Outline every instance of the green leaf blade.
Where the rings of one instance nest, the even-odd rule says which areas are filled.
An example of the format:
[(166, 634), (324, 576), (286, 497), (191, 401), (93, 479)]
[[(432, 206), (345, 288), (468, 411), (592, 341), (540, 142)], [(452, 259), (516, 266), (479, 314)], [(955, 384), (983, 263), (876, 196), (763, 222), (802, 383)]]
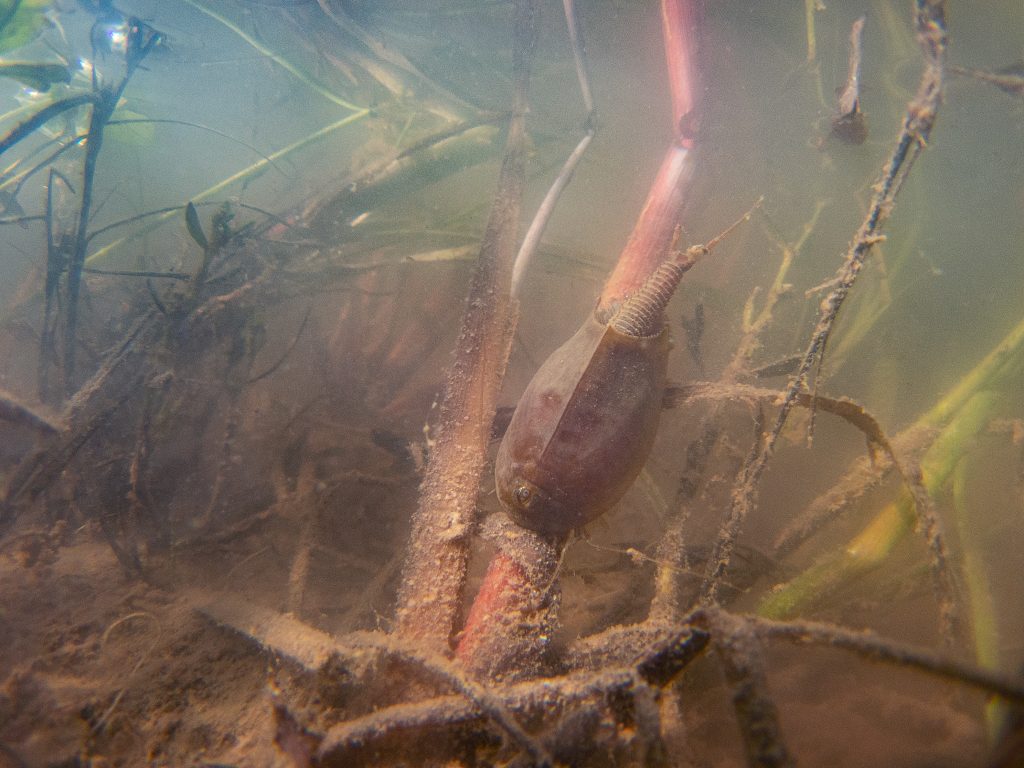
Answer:
[(42, 62), (0, 61), (0, 77), (5, 77), (13, 79), (39, 92), (47, 92), (52, 85), (59, 83), (70, 83), (72, 78), (72, 72), (65, 64)]
[(16, 0), (0, 0), (0, 53), (20, 48), (34, 40), (50, 23), (45, 15), (51, 4), (50, 0), (23, 0), (15, 7)]

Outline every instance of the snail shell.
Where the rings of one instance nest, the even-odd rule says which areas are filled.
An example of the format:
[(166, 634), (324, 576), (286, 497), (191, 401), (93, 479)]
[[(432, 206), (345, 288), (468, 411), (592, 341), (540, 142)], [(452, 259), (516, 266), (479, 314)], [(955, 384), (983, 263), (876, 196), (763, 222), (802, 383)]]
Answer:
[(653, 445), (662, 406), (670, 344), (667, 329), (661, 327), (654, 335), (631, 335), (590, 317), (580, 330), (545, 361), (523, 394), (499, 448), (495, 469), (497, 496), (512, 519), (519, 525), (549, 535), (563, 535), (588, 523), (612, 507), (624, 494), (640, 472)]

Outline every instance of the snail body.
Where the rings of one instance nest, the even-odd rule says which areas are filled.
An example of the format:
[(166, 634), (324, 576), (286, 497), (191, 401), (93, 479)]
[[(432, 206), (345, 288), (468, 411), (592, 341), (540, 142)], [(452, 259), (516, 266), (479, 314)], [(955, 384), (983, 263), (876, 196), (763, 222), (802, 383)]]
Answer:
[(707, 249), (699, 245), (663, 263), (635, 294), (627, 299), (605, 325), (591, 315), (578, 332), (544, 362), (521, 397), (498, 452), (495, 471), (497, 495), (510, 517), (519, 525), (548, 535), (563, 535), (592, 521), (614, 506), (640, 473), (652, 448), (663, 403), (670, 341), (663, 314), (682, 276)]
[(675, 252), (656, 269), (635, 294), (626, 298), (605, 324), (592, 314), (578, 331), (543, 363), (522, 395), (499, 448), (495, 466), (496, 494), (512, 520), (522, 526), (547, 535), (563, 536), (600, 516), (618, 502), (642, 470), (653, 445), (665, 396), (667, 360), (671, 345), (664, 313), (684, 274), (740, 223), (749, 219), (753, 209), (706, 244)]
[(496, 464), (497, 496), (512, 519), (519, 525), (545, 534), (562, 535), (591, 521), (612, 507), (624, 494), (640, 472), (653, 445), (662, 406), (670, 344), (667, 329), (661, 327), (653, 336), (624, 333), (611, 324), (603, 324), (591, 315), (581, 328), (546, 360), (523, 393), (499, 449)]

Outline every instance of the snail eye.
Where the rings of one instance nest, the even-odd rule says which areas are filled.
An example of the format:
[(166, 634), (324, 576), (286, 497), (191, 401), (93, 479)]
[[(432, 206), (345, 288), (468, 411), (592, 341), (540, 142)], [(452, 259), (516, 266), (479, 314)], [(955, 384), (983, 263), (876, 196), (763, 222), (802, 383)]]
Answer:
[(520, 485), (515, 488), (513, 493), (516, 500), (519, 504), (524, 505), (528, 504), (532, 497), (531, 491), (525, 485)]

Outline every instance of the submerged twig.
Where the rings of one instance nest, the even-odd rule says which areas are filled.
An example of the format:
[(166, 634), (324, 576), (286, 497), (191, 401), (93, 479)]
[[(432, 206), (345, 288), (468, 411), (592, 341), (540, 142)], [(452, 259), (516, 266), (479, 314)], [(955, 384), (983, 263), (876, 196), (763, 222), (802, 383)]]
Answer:
[[(936, 119), (943, 92), (943, 71), (946, 36), (943, 1), (939, 0), (916, 0), (914, 19), (920, 45), (924, 54), (925, 66), (916, 95), (908, 105), (896, 143), (879, 180), (866, 217), (853, 240), (838, 274), (836, 285), (822, 304), (818, 322), (797, 373), (788, 389), (773, 427), (766, 437), (764, 444), (746, 464), (735, 487), (730, 510), (722, 526), (713, 556), (708, 564), (702, 589), (703, 601), (712, 602), (716, 599), (719, 583), (728, 566), (738, 533), (746, 517), (754, 506), (758, 483), (791, 410), (806, 387), (812, 368), (820, 365), (840, 308), (854, 285), (873, 246), (882, 239), (881, 228), (891, 214), (895, 199), (914, 162), (925, 146)], [(945, 564), (943, 537), (935, 524), (928, 522), (928, 538), (943, 604), (952, 605), (954, 592), (951, 577)], [(942, 628), (947, 637), (953, 634), (951, 609), (945, 612), (948, 624)]]
[[(933, 495), (944, 487), (973, 439), (992, 419), (998, 400), (994, 392), (1007, 379), (1017, 380), (1024, 339), (1023, 319), (916, 422), (892, 439), (897, 452), (920, 460), (927, 489)], [(823, 560), (766, 596), (759, 608), (760, 613), (777, 618), (789, 616), (810, 603), (825, 598), (835, 586), (876, 565), (913, 526), (911, 499), (908, 494), (886, 505), (856, 537)], [(783, 556), (806, 540), (828, 519), (833, 518), (877, 483), (890, 466), (887, 462), (859, 460), (833, 487), (817, 498), (777, 536), (773, 546), (773, 555)]]
[(751, 632), (744, 619), (721, 611), (712, 611), (703, 617), (715, 636), (715, 648), (722, 662), (725, 677), (732, 690), (732, 698), (747, 757), (748, 766), (752, 768), (779, 768), (794, 767), (795, 763), (785, 743), (780, 726), (777, 708), (768, 690), (766, 661), (757, 636)]
[(512, 276), (511, 291), (513, 296), (518, 297), (527, 268), (540, 243), (541, 238), (560, 196), (571, 180), (579, 163), (595, 135), (593, 128), (588, 128), (584, 136), (566, 161), (541, 204), (534, 218), (517, 255)]
[[(879, 564), (898, 541), (912, 530), (915, 520), (914, 497), (908, 491), (887, 504), (853, 539), (829, 553), (801, 574), (766, 595), (757, 610), (760, 614), (774, 618), (784, 618), (794, 615), (801, 607), (826, 598), (836, 586)], [(996, 400), (992, 392), (982, 391), (973, 396), (938, 434), (919, 424), (895, 438), (909, 456), (919, 453), (928, 446), (921, 460), (927, 492), (933, 496), (943, 488), (972, 439), (990, 421)], [(793, 526), (785, 531), (782, 540), (795, 543), (803, 538), (815, 519), (801, 516)], [(852, 472), (840, 482), (836, 490), (847, 490), (851, 499), (864, 491), (848, 490), (860, 478)], [(880, 471), (875, 474), (864, 473), (863, 487), (869, 487), (888, 463), (878, 462)], [(808, 511), (821, 512), (818, 499)], [(940, 611), (947, 610), (940, 600)], [(841, 497), (836, 504), (847, 501)]]
[[(365, 684), (385, 671), (382, 658), (399, 663), (423, 685), (412, 698), (377, 708), (374, 712), (338, 723), (322, 733), (309, 733), (312, 750), (323, 764), (346, 764), (364, 750), (397, 750), (397, 755), (425, 754), (424, 738), (441, 745), (452, 728), (466, 728), (460, 733), (472, 741), (493, 723), (538, 764), (551, 764), (551, 755), (578, 754), (594, 731), (573, 726), (581, 717), (617, 719), (623, 711), (638, 716), (651, 689), (668, 687), (710, 643), (724, 663), (751, 765), (780, 766), (793, 764), (779, 728), (777, 708), (768, 690), (761, 644), (768, 639), (829, 646), (853, 652), (866, 660), (916, 669), (1016, 701), (1024, 701), (1024, 685), (1017, 679), (886, 639), (872, 633), (813, 622), (776, 622), (730, 613), (716, 607), (698, 608), (674, 626), (651, 622), (616, 628), (578, 643), (566, 673), (516, 683), (487, 686), (474, 682), (456, 665), (397, 638), (373, 633), (354, 633), (336, 639), (287, 615), (274, 613), (233, 596), (192, 593), (186, 598), (199, 612), (271, 652), (297, 662), (308, 676), (335, 674), (339, 668)], [(643, 741), (654, 738), (653, 732), (637, 736)], [(613, 730), (612, 740), (626, 736)]]
[(5, 421), (9, 423), (25, 426), (42, 435), (54, 435), (60, 432), (61, 425), (19, 401), (12, 395), (0, 390), (0, 421)]
[(1024, 64), (1019, 63), (991, 72), (984, 70), (952, 66), (948, 68), (949, 73), (970, 78), (987, 83), (1011, 95), (1024, 96)]
[[(873, 463), (876, 447), (888, 457), (889, 465), (895, 467), (902, 479), (924, 530), (924, 535), (932, 550), (932, 559), (936, 583), (943, 584), (943, 579), (950, 578), (948, 556), (939, 536), (940, 522), (930, 495), (924, 483), (919, 464), (906, 455), (898, 453), (876, 419), (860, 405), (846, 398), (835, 399), (803, 392), (796, 397), (796, 404), (813, 410), (821, 410), (838, 416), (861, 431), (868, 440)], [(740, 385), (711, 385), (694, 385), (684, 388), (685, 396), (711, 399), (750, 398), (771, 402), (783, 397), (783, 393)], [(953, 587), (951, 583), (937, 594), (943, 627), (951, 627), (956, 619), (949, 613), (955, 609), (950, 599)], [(947, 642), (953, 640), (952, 633), (946, 636)]]
[(773, 280), (764, 298), (760, 311), (754, 314), (754, 304), (756, 291), (750, 295), (744, 308), (743, 321), (743, 335), (729, 364), (723, 372), (721, 378), (722, 383), (733, 383), (749, 366), (754, 353), (761, 344), (761, 336), (772, 320), (774, 311), (779, 302), (791, 287), (786, 281), (792, 265), (817, 227), (817, 223), (827, 203), (819, 200), (809, 220), (805, 223), (797, 240), (792, 243), (785, 242), (775, 233), (770, 221), (763, 217), (768, 233), (782, 253), (782, 257)]
[(780, 622), (747, 617), (751, 630), (761, 637), (786, 640), (797, 644), (824, 645), (850, 651), (869, 660), (916, 668), (948, 679), (975, 687), (988, 693), (994, 693), (1013, 701), (1024, 702), (1024, 682), (1007, 675), (920, 649), (895, 643), (867, 630), (851, 630), (820, 622)]
[(142, 271), (134, 270), (105, 270), (85, 267), (82, 271), (87, 274), (92, 274), (104, 276), (113, 276), (132, 277), (152, 279), (168, 279), (180, 281), (188, 281), (193, 279), (192, 274), (177, 272)]
[(438, 679), (446, 686), (464, 696), (497, 725), (527, 754), (539, 765), (552, 765), (552, 761), (544, 748), (521, 727), (502, 699), (490, 689), (471, 679), (464, 671), (441, 656), (403, 638), (367, 633), (351, 633), (341, 642), (289, 616), (262, 609), (228, 596), (194, 593), (188, 597), (190, 603), (215, 622), (242, 633), (258, 644), (299, 662), (307, 671), (314, 672), (324, 669), (336, 658), (357, 669), (373, 668), (375, 656), (394, 659), (419, 668)]

